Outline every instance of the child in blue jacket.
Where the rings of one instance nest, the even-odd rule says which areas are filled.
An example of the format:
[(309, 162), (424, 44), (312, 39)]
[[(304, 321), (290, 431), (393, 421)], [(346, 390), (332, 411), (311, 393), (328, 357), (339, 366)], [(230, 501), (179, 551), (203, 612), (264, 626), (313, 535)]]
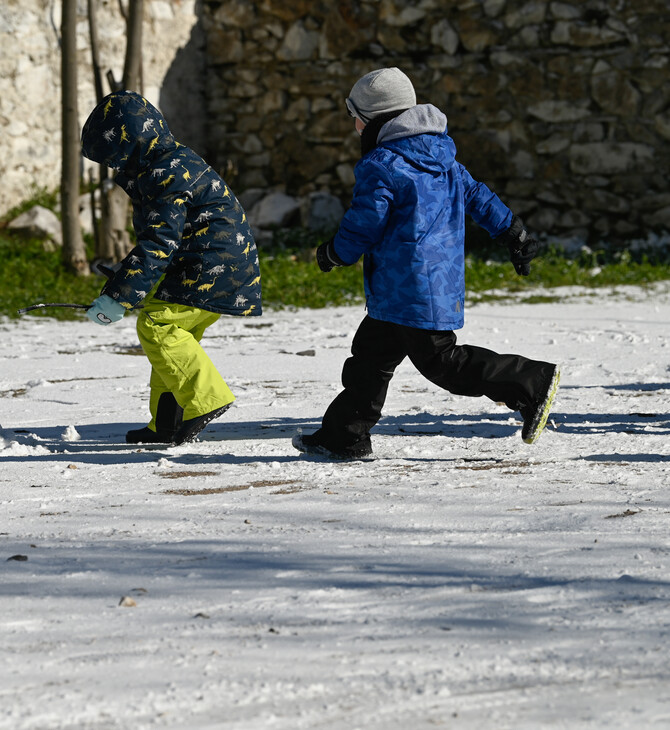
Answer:
[(344, 389), (328, 407), (319, 430), (312, 434), (297, 434), (292, 441), (297, 450), (340, 458), (354, 458), (371, 454), (370, 430), (379, 420), (392, 374), (406, 356), (428, 380), (456, 395), (486, 396), (522, 413), (522, 440), (534, 443), (545, 425), (559, 382), (559, 368), (554, 364), (456, 343), (454, 330), (464, 326), (465, 272), (464, 243), (466, 213), (508, 249), (517, 274), (528, 275), (538, 242), (528, 234), (521, 220), (484, 184), (476, 181), (457, 160), (454, 142), (447, 134), (447, 117), (432, 104), (418, 105), (411, 80), (397, 68), (383, 68), (365, 75), (355, 83), (345, 104), (361, 137), (362, 156), (355, 169), (356, 182), (351, 203), (334, 238), (318, 247), (316, 260), (323, 271), (353, 264), (363, 255), (367, 314), (354, 337), (351, 356), (344, 364), (342, 379)]
[(137, 243), (86, 313), (94, 323), (106, 325), (121, 319), (127, 311), (138, 307), (137, 331), (140, 342), (151, 364), (149, 408), (152, 417), (148, 425), (126, 433), (126, 442), (180, 444), (194, 440), (211, 420), (221, 415), (236, 398), (199, 343), (206, 329), (223, 315), (256, 316), (261, 314), (260, 272), (256, 245), (243, 208), (221, 177), (195, 152), (173, 139), (163, 115), (141, 95), (131, 91), (112, 92), (92, 111), (82, 130), (82, 152), (87, 158), (117, 170), (115, 180), (127, 193), (133, 204), (133, 222)]

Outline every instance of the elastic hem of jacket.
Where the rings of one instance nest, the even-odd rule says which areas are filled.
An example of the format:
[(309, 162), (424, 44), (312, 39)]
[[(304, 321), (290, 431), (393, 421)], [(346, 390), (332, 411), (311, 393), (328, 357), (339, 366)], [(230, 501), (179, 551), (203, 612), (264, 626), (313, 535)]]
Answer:
[(391, 315), (385, 312), (378, 312), (368, 304), (367, 307), (368, 316), (373, 319), (379, 320), (417, 329), (440, 331), (451, 331), (461, 329), (464, 325), (464, 316), (453, 320), (440, 322), (420, 320), (409, 320), (399, 317)]
[(216, 308), (210, 305), (204, 304), (198, 304), (181, 300), (168, 298), (155, 293), (154, 298), (165, 302), (205, 310), (217, 314), (236, 316), (260, 316), (262, 313), (262, 305), (260, 302), (256, 305), (250, 304), (249, 306), (254, 306), (255, 308), (247, 314), (244, 313), (250, 308), (248, 306), (246, 310), (240, 308), (228, 309)]

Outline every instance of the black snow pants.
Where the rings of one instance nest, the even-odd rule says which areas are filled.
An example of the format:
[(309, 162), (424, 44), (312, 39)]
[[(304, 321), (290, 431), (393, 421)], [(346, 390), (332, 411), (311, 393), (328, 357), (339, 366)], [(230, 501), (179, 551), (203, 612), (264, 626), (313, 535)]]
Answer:
[(343, 391), (332, 402), (324, 415), (318, 441), (334, 450), (340, 450), (369, 437), (370, 430), (380, 419), (390, 381), (398, 365), (407, 357), (422, 375), (438, 386), (454, 394), (477, 397), (485, 396), (496, 402), (505, 403), (512, 411), (534, 406), (544, 396), (555, 366), (547, 362), (531, 360), (519, 355), (501, 354), (479, 347), (456, 344), (456, 335), (451, 331), (423, 330), (365, 317), (355, 334), (352, 345), (352, 356), (345, 361), (342, 374)]

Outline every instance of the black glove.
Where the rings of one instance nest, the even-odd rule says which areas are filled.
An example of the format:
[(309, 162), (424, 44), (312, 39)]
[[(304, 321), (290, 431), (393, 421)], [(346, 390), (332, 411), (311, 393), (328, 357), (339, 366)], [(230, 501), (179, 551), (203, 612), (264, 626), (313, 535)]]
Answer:
[(335, 252), (334, 248), (333, 239), (331, 238), (330, 240), (320, 245), (316, 251), (316, 260), (319, 267), (323, 272), (328, 273), (335, 267), (344, 266), (346, 265)]
[(518, 275), (527, 276), (530, 274), (530, 261), (535, 258), (538, 252), (538, 242), (526, 229), (520, 217), (514, 215), (510, 228), (503, 234), (496, 239), (499, 244), (507, 246), (510, 253), (510, 259)]

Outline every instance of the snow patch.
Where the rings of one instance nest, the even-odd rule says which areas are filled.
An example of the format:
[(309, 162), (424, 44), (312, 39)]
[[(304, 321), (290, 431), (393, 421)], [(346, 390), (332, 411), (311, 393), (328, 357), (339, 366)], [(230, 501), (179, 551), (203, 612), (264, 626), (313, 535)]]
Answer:
[(68, 425), (64, 431), (61, 436), (62, 440), (69, 442), (74, 442), (78, 441), (82, 438), (74, 425)]
[(19, 443), (17, 440), (6, 437), (0, 433), (0, 453), (3, 457), (20, 456), (31, 456), (51, 453), (48, 449), (42, 446), (23, 443)]
[[(661, 726), (668, 716), (667, 627), (670, 623), (670, 548), (667, 535), (670, 415), (670, 294), (667, 283), (644, 288), (542, 290), (561, 302), (529, 305), (520, 300), (471, 306), (458, 341), (563, 363), (563, 381), (546, 431), (532, 447), (521, 442), (519, 415), (485, 399), (453, 396), (425, 381), (406, 360), (392, 379), (383, 417), (372, 433), (375, 460), (334, 463), (300, 454), (290, 444), (294, 432), (313, 433), (339, 387), (353, 332), (365, 314), (362, 307), (266, 312), (259, 324), (232, 317), (209, 329), (202, 342), (241, 404), (210, 424), (196, 442), (178, 447), (125, 444), (125, 432), (147, 422), (150, 364), (143, 358), (120, 358), (113, 353), (137, 343), (133, 328), (27, 318), (0, 323), (9, 348), (1, 352), (0, 535), (3, 568), (0, 726), (21, 730), (46, 727), (270, 728), (274, 730), (399, 730), (444, 726), (525, 730), (562, 726), (583, 730)], [(281, 350), (300, 351), (326, 353), (291, 367)]]
[(26, 387), (33, 388), (44, 386), (48, 386), (52, 384), (48, 380), (41, 378), (40, 379), (30, 380), (26, 383)]

